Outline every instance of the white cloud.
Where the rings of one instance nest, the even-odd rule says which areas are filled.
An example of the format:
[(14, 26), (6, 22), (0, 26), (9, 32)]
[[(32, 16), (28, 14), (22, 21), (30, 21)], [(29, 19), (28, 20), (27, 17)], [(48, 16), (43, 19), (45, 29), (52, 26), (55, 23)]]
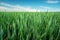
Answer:
[(48, 9), (49, 12), (53, 12), (51, 11), (55, 12), (60, 11), (60, 9), (53, 8), (45, 6), (40, 6), (38, 9), (36, 8), (37, 9), (33, 8), (24, 6), (18, 5), (13, 5), (4, 3), (0, 3), (0, 11), (3, 12), (1, 11), (6, 12), (4, 11), (9, 12), (46, 12)]
[(48, 0), (47, 3), (58, 3), (60, 1), (56, 0)]
[(40, 12), (40, 10), (34, 9), (30, 7), (26, 7), (18, 5), (12, 5), (4, 3), (0, 3), (0, 4), (4, 6), (0, 6), (0, 11), (4, 11), (13, 12)]
[(45, 6), (40, 6), (40, 9), (43, 13), (43, 11), (46, 12), (46, 11), (51, 12), (60, 12), (60, 9), (51, 7)]

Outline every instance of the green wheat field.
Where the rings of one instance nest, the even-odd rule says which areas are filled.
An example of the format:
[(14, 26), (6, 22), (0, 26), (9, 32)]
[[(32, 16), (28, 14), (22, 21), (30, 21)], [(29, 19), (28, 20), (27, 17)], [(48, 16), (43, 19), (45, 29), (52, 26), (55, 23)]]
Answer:
[(60, 12), (0, 12), (0, 40), (60, 40)]

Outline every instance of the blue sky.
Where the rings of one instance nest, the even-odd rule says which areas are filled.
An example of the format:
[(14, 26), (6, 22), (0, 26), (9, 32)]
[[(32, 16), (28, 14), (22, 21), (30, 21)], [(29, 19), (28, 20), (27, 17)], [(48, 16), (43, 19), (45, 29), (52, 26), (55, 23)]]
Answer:
[[(41, 12), (41, 10), (45, 11), (43, 10), (47, 11), (46, 10), (52, 11), (50, 10), (55, 11), (53, 10), (58, 11), (56, 10), (60, 11), (60, 1), (58, 0), (0, 0), (0, 6), (8, 8), (5, 6), (11, 5), (8, 7), (13, 6), (19, 5), (19, 6), (24, 8), (27, 9), (40, 10)], [(9, 5), (4, 5), (7, 4)], [(24, 10), (23, 8), (22, 10)], [(0, 9), (1, 9), (1, 8), (0, 7)]]

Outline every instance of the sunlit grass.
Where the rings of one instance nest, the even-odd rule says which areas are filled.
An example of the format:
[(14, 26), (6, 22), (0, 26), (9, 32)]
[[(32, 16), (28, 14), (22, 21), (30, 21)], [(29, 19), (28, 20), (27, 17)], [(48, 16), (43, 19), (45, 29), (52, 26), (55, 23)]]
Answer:
[(60, 12), (0, 12), (0, 40), (60, 40)]

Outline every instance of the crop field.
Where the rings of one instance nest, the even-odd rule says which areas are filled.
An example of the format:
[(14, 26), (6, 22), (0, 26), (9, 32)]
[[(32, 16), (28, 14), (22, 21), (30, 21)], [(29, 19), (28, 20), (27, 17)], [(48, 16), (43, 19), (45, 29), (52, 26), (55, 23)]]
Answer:
[(0, 40), (60, 40), (60, 12), (0, 12)]

